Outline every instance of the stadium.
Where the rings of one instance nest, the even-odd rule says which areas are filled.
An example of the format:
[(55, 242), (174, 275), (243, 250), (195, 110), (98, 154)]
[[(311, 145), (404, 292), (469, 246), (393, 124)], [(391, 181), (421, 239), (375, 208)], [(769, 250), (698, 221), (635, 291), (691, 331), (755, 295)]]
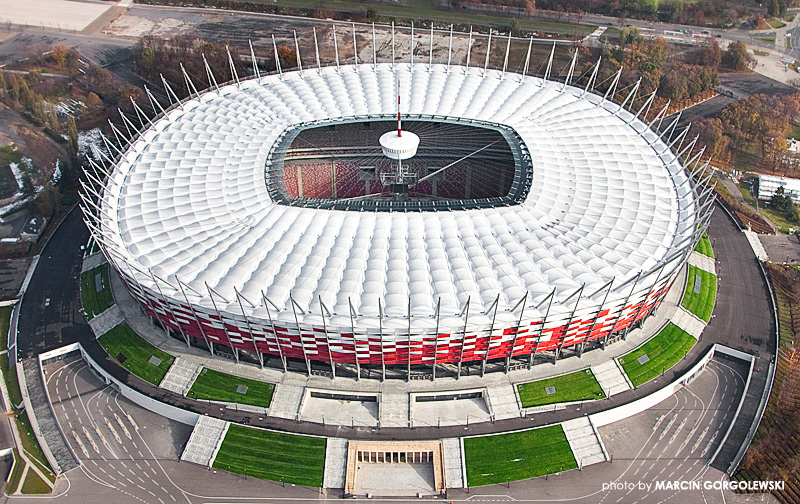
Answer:
[(626, 334), (659, 306), (708, 223), (710, 202), (681, 160), (683, 136), (671, 140), (623, 105), (570, 82), (453, 64), (393, 63), (324, 66), (237, 80), (193, 94), (145, 123), (114, 159), (91, 176), (83, 201), (85, 218), (94, 238), (142, 310), (179, 340), (240, 361), (335, 377), (426, 378), (461, 375), (464, 368), (505, 371), (602, 347)]

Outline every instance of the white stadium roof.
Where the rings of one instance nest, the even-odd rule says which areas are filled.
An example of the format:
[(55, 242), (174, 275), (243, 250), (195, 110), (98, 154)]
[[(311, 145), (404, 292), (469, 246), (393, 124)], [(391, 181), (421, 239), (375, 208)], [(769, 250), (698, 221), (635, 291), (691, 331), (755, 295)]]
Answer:
[[(442, 312), (452, 323), (470, 299), (470, 319), (479, 324), (499, 294), (498, 319), (516, 319), (511, 311), (528, 292), (526, 315), (535, 316), (537, 305), (555, 288), (554, 312), (570, 311), (575, 301), (561, 303), (585, 284), (583, 295), (603, 299), (606, 283), (615, 278), (611, 298), (623, 298), (630, 290), (630, 280), (690, 245), (696, 222), (696, 199), (687, 175), (675, 155), (648, 127), (619, 105), (577, 88), (533, 77), (476, 68), (420, 64), (365, 64), (282, 73), (222, 86), (172, 108), (134, 141), (114, 167), (103, 193), (102, 232), (110, 257), (133, 273), (142, 286), (154, 288), (150, 272), (176, 285), (176, 275), (192, 302), (212, 306), (206, 285), (240, 310), (235, 291), (258, 305), (262, 291), (278, 310), (277, 319), (295, 321), (290, 296), (296, 304), (299, 321), (320, 323), (320, 298), (333, 315), (328, 323), (349, 327), (351, 301), (360, 325), (377, 328), (380, 301), (384, 328), (406, 328), (409, 299), (413, 326), (429, 327), (439, 299)], [(265, 180), (265, 165), (272, 146), (286, 128), (309, 121), (396, 114), (396, 83), (399, 78), (403, 114), (470, 118), (510, 126), (520, 135), (533, 159), (533, 183), (523, 203), (492, 208), (428, 212), (358, 212), (289, 206), (272, 202)], [(181, 292), (163, 293), (182, 299)], [(253, 312), (263, 317), (263, 306)]]

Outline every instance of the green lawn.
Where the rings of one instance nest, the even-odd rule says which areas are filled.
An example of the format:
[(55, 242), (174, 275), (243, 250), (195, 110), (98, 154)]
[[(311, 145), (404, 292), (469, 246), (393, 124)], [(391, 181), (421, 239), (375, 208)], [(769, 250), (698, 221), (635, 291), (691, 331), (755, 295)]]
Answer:
[[(517, 385), (519, 395), (522, 407), (530, 407), (565, 402), (602, 399), (606, 397), (604, 392), (592, 372), (588, 369), (564, 375)], [(547, 394), (546, 387), (555, 387), (555, 393)]]
[(273, 432), (231, 424), (213, 464), (215, 468), (262, 479), (315, 487), (322, 487), (326, 445), (326, 439), (314, 437)]
[[(685, 356), (688, 351), (697, 343), (696, 339), (675, 325), (670, 323), (657, 335), (641, 347), (619, 358), (619, 363), (634, 386), (639, 386), (653, 379), (669, 369)], [(639, 357), (646, 354), (649, 360), (643, 364), (638, 363)]]
[[(681, 303), (683, 307), (703, 320), (709, 322), (713, 309), (715, 300), (717, 284), (717, 279), (715, 275), (690, 265), (688, 273), (688, 278), (683, 298)], [(700, 292), (696, 294), (695, 289), (696, 275), (701, 278)]]
[(779, 232), (784, 234), (788, 234), (790, 228), (798, 229), (798, 223), (793, 223), (786, 219), (786, 213), (778, 211), (765, 205), (760, 208), (762, 215), (766, 217), (775, 225)]
[(714, 255), (709, 238), (708, 238), (707, 234), (704, 233), (702, 238), (697, 244), (694, 250), (701, 254), (714, 259)]
[(776, 41), (776, 37), (755, 37), (752, 39), (759, 41), (774, 45)]
[(776, 29), (782, 28), (786, 26), (786, 23), (785, 23), (778, 19), (774, 19), (767, 21), (767, 23), (771, 28)]
[[(83, 306), (87, 319), (90, 320), (95, 316), (110, 308), (114, 303), (110, 287), (108, 264), (104, 264), (81, 274), (81, 298)], [(96, 276), (99, 272), (101, 280), (100, 290), (97, 290), (97, 286)]]
[(497, 435), (468, 438), (463, 440), (468, 486), (473, 487), (531, 478), (577, 468), (579, 467), (560, 424), (547, 427), (520, 432)]
[[(112, 358), (116, 359), (124, 367), (134, 374), (151, 383), (158, 385), (161, 381), (171, 365), (174, 357), (156, 348), (136, 334), (125, 322), (116, 326), (98, 338), (98, 342), (102, 345)], [(161, 360), (158, 367), (149, 361), (152, 356)]]
[(787, 22), (792, 22), (794, 19), (796, 15), (794, 14), (788, 14), (783, 17), (783, 20)]
[(755, 49), (753, 51), (754, 55), (759, 56), (768, 56), (769, 54), (769, 52)]
[[(197, 399), (205, 399), (245, 404), (268, 408), (274, 391), (274, 384), (240, 377), (204, 368), (194, 382), (186, 397)], [(240, 384), (248, 388), (244, 394), (237, 392), (237, 388)]]
[(30, 468), (21, 489), (21, 493), (26, 494), (50, 494), (52, 490), (50, 486)]

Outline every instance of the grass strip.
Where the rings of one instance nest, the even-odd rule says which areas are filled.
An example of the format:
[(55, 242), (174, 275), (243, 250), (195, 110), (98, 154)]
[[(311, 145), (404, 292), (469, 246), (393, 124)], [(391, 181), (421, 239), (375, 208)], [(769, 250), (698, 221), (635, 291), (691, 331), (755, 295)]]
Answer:
[[(268, 408), (275, 388), (274, 384), (240, 377), (204, 368), (197, 377), (188, 393), (187, 397), (195, 399), (204, 399), (244, 404)], [(246, 386), (246, 393), (241, 393), (236, 391), (239, 386)]]
[[(709, 322), (714, 306), (717, 286), (717, 276), (695, 266), (689, 265), (688, 278), (685, 290), (681, 304), (684, 308), (697, 316), (706, 322)], [(700, 277), (700, 292), (695, 292), (696, 278)]]
[(21, 489), (21, 494), (51, 494), (52, 489), (36, 472), (29, 468), (24, 482)]
[[(98, 341), (111, 356), (132, 373), (153, 384), (158, 385), (165, 376), (173, 361), (174, 357), (153, 346), (142, 338), (125, 322), (116, 326), (98, 338)], [(149, 361), (153, 357), (159, 358), (160, 362), (157, 366)]]
[(323, 474), (325, 461), (326, 439), (314, 437), (280, 433), (231, 424), (213, 464), (214, 468), (263, 479), (321, 488), (323, 481)]
[(39, 469), (44, 473), (48, 475), (48, 478), (52, 477), (51, 481), (55, 481), (55, 476), (46, 459), (37, 439), (34, 434), (31, 424), (26, 412), (22, 412), (15, 417), (22, 444), (22, 449), (31, 460), (38, 465)]
[(5, 494), (11, 494), (16, 491), (20, 483), (26, 464), (16, 448), (12, 448), (13, 457), (15, 461), (12, 474), (10, 476), (5, 486)]
[[(575, 401), (602, 399), (606, 397), (605, 393), (591, 370), (587, 369), (559, 376), (517, 385), (520, 400), (523, 407), (528, 407)], [(555, 392), (548, 394), (547, 387), (555, 387)]]
[[(696, 339), (670, 322), (661, 332), (641, 347), (619, 358), (619, 362), (632, 384), (637, 387), (655, 378), (669, 369), (682, 359), (696, 343)], [(648, 356), (646, 362), (640, 363), (638, 359), (644, 355)]]
[[(108, 264), (104, 264), (89, 270), (81, 274), (81, 299), (84, 311), (88, 320), (90, 320), (112, 306), (114, 303), (109, 281), (109, 275)], [(96, 278), (97, 274), (100, 274), (102, 285), (101, 289), (97, 291)]]
[(708, 235), (704, 233), (702, 238), (697, 244), (694, 250), (701, 254), (714, 259), (714, 254)]
[(468, 486), (473, 487), (527, 479), (577, 468), (578, 465), (562, 428), (559, 424), (552, 426), (525, 431), (463, 439)]

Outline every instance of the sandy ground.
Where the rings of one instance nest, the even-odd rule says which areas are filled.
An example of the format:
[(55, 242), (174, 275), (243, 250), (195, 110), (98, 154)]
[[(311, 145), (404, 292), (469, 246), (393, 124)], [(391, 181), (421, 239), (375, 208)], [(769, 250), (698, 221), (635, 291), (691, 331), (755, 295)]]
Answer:
[(0, 0), (0, 23), (48, 27), (74, 31), (81, 31), (115, 4), (109, 2), (99, 2), (60, 0), (26, 0), (22, 1), (6, 0)]

